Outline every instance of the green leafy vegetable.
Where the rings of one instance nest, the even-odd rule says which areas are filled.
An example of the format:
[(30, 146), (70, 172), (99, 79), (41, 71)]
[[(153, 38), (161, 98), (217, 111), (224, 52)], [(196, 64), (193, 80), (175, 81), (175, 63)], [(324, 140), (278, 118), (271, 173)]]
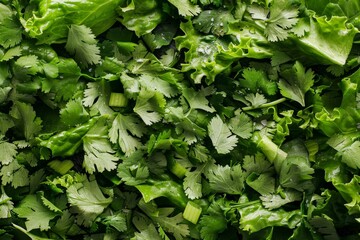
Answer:
[(253, 0), (249, 1), (211, 0), (107, 0), (65, 0), (7, 1), (0, 2), (0, 181), (0, 239), (162, 239), (169, 240), (202, 239), (206, 240), (239, 239), (293, 240), (304, 239), (359, 239), (360, 219), (360, 69), (359, 51), (360, 5), (357, 0)]

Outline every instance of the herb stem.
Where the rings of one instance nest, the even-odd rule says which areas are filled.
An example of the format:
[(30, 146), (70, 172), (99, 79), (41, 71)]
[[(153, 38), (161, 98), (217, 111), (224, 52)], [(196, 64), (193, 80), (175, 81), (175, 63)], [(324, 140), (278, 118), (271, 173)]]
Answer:
[(262, 108), (266, 108), (269, 107), (274, 106), (283, 102), (286, 101), (286, 98), (282, 98), (278, 99), (274, 101), (260, 105), (261, 106), (251, 106), (242, 108), (243, 111), (248, 111)]

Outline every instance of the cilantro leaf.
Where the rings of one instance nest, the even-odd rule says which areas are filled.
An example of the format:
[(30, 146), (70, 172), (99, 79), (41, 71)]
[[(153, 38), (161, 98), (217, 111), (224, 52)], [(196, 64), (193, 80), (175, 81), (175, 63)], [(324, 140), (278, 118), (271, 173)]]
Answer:
[(230, 12), (221, 10), (205, 10), (200, 13), (193, 21), (194, 27), (198, 30), (207, 34), (211, 32), (215, 35), (219, 36), (223, 36), (224, 35), (228, 32), (229, 29), (228, 24), (235, 20), (233, 16)]
[(278, 194), (269, 194), (261, 196), (260, 197), (265, 208), (270, 209), (270, 210), (279, 208), (284, 205), (291, 202), (298, 201), (302, 199), (302, 195), (300, 192), (292, 190), (287, 190), (281, 195), (285, 195), (283, 196), (282, 196)]
[(328, 217), (326, 215), (322, 217), (318, 216), (316, 216), (310, 219), (309, 222), (317, 231), (318, 232), (326, 239), (340, 240), (340, 237), (337, 232), (334, 224), (332, 219)]
[(236, 165), (231, 167), (227, 165), (226, 166), (216, 165), (215, 166), (211, 168), (207, 176), (209, 180), (211, 189), (217, 192), (232, 194), (241, 194), (243, 190), (244, 186), (244, 177), (243, 172), (240, 165)]
[(313, 86), (314, 82), (314, 72), (310, 69), (306, 71), (302, 64), (297, 61), (291, 69), (284, 70), (282, 73), (283, 78), (278, 83), (280, 91), (283, 96), (291, 99), (299, 103), (303, 106), (305, 106), (305, 93)]
[(0, 219), (6, 218), (10, 218), (12, 214), (11, 213), (14, 207), (13, 205), (14, 205), (11, 198), (6, 194), (3, 187), (1, 187), (2, 193), (0, 197)]
[(254, 19), (264, 20), (265, 24), (265, 28), (264, 33), (267, 37), (270, 42), (281, 41), (287, 39), (289, 35), (289, 31), (298, 21), (298, 9), (290, 5), (292, 3), (285, 0), (276, 0), (278, 1), (273, 1), (269, 9), (254, 5), (249, 8), (248, 10), (251, 14)]
[(38, 116), (37, 118), (36, 113), (33, 108), (32, 105), (26, 103), (20, 102), (15, 102), (10, 112), (10, 116), (12, 116), (14, 120), (17, 130), (21, 131), (25, 139), (29, 140), (33, 138), (34, 138), (35, 134), (39, 133), (41, 131), (42, 127), (42, 121)]
[(0, 152), (2, 153), (1, 164), (3, 165), (7, 165), (13, 161), (14, 161), (15, 157), (17, 154), (17, 147), (15, 144), (4, 141), (0, 139)]
[(174, 216), (168, 216), (175, 210), (172, 208), (156, 208), (156, 205), (152, 205), (152, 203), (145, 203), (144, 201), (140, 201), (139, 203), (139, 207), (151, 218), (156, 222), (166, 231), (172, 233), (176, 240), (181, 240), (190, 235), (189, 226), (184, 223), (183, 224), (184, 220), (182, 216), (182, 212)]
[(172, 0), (167, 0), (178, 9), (179, 14), (185, 17), (189, 17), (198, 15), (201, 11), (201, 9), (198, 5), (194, 5), (188, 0), (176, 0), (178, 1)]
[(99, 113), (103, 115), (108, 114), (112, 114), (113, 110), (108, 106), (109, 91), (108, 87), (105, 83), (89, 82), (87, 85), (88, 88), (84, 91), (83, 105), (87, 107), (91, 107), (90, 114), (93, 115), (99, 112)]
[(230, 119), (229, 123), (229, 127), (232, 132), (238, 136), (242, 138), (247, 139), (251, 137), (252, 136), (253, 128), (253, 123), (249, 116), (246, 114), (242, 112), (241, 113), (237, 113), (235, 114), (237, 115)]
[(5, 185), (9, 183), (15, 188), (21, 187), (29, 185), (29, 170), (24, 167), (26, 166), (19, 164), (17, 160), (15, 160), (13, 161), (7, 165), (3, 165), (1, 169), (0, 174), (2, 180), (2, 184)]
[(272, 81), (269, 80), (265, 72), (264, 71), (260, 71), (253, 68), (248, 68), (244, 70), (242, 75), (244, 79), (239, 80), (239, 85), (244, 88), (253, 93), (257, 93), (259, 89), (260, 90), (264, 93), (271, 96), (271, 95), (275, 95), (277, 91), (277, 87), (276, 82)]
[(98, 172), (102, 172), (106, 170), (109, 171), (116, 169), (116, 162), (120, 159), (115, 156), (115, 151), (112, 149), (110, 141), (107, 138), (107, 133), (108, 129), (103, 120), (99, 120), (86, 134), (83, 138), (83, 146), (85, 153), (83, 165), (88, 173), (93, 174), (97, 170)]
[(153, 76), (144, 74), (139, 77), (139, 81), (142, 87), (144, 87), (150, 90), (155, 90), (161, 93), (166, 97), (174, 97), (177, 93), (178, 95), (178, 91), (175, 86), (168, 82), (165, 75)]
[(101, 58), (99, 54), (100, 54), (100, 50), (98, 46), (96, 46), (97, 42), (95, 36), (92, 32), (90, 28), (89, 28), (84, 25), (78, 25), (72, 24), (69, 29), (67, 42), (66, 43), (65, 48), (69, 53), (74, 55), (74, 56), (82, 66), (86, 67), (90, 64), (98, 64)]
[(28, 195), (21, 201), (20, 205), (13, 209), (13, 210), (19, 217), (28, 219), (25, 223), (27, 230), (30, 231), (34, 229), (39, 229), (43, 231), (50, 229), (50, 221), (60, 214), (51, 211), (42, 204), (40, 199), (35, 195)]
[(227, 221), (225, 217), (224, 213), (222, 209), (222, 205), (220, 201), (213, 201), (207, 210), (206, 214), (201, 217), (199, 224), (202, 226), (200, 231), (201, 237), (205, 240), (213, 240), (218, 239), (218, 234), (226, 230), (227, 226)]
[(162, 240), (162, 239), (158, 232), (153, 224), (148, 225), (148, 228), (145, 229), (140, 232), (135, 232), (135, 235), (134, 240), (146, 240), (150, 239), (157, 240)]
[(200, 109), (209, 112), (214, 112), (215, 110), (214, 108), (209, 106), (209, 101), (205, 98), (213, 93), (215, 89), (212, 87), (206, 87), (208, 88), (203, 88), (199, 91), (195, 91), (195, 90), (191, 88), (187, 88), (183, 90), (183, 95), (192, 109)]
[[(0, 32), (2, 33), (0, 36), (0, 45), (6, 48), (12, 47), (16, 45), (21, 42), (22, 38), (22, 29), (20, 25), (16, 20), (14, 15), (12, 15), (11, 11), (7, 7), (6, 12), (1, 13), (3, 14), (2, 18), (0, 18)], [(2, 12), (5, 9), (1, 9)]]
[(145, 131), (144, 127), (139, 120), (139, 119), (134, 116), (129, 115), (127, 116), (119, 113), (115, 118), (109, 131), (109, 138), (112, 143), (118, 143), (122, 151), (128, 156), (132, 154), (137, 149), (141, 147), (140, 139), (143, 135)]
[(156, 92), (141, 90), (136, 102), (136, 104), (133, 110), (139, 115), (146, 125), (151, 125), (154, 123), (158, 122), (163, 118), (160, 114), (165, 106), (166, 102), (166, 101), (163, 96), (163, 95), (158, 92)]
[(74, 126), (83, 123), (89, 119), (89, 114), (83, 106), (83, 105), (80, 99), (78, 98), (79, 99), (72, 100), (67, 102), (66, 106), (60, 110), (60, 117), (62, 122), (69, 126)]
[(229, 153), (236, 145), (238, 140), (236, 136), (231, 133), (227, 125), (223, 122), (221, 118), (217, 115), (209, 122), (208, 126), (208, 130), (209, 136), (214, 146), (218, 153), (223, 154)]
[(73, 185), (69, 186), (66, 192), (68, 200), (74, 211), (77, 215), (77, 222), (82, 225), (86, 226), (90, 226), (98, 215), (100, 215), (105, 209), (112, 201), (112, 196), (106, 197), (104, 195), (95, 179), (87, 179), (85, 176), (82, 181), (78, 183), (74, 183)]
[(201, 145), (196, 145), (192, 150), (190, 153), (190, 157), (194, 158), (198, 161), (202, 163), (195, 168), (195, 170), (186, 172), (185, 177), (183, 183), (183, 187), (188, 198), (192, 199), (196, 199), (202, 197), (203, 192), (203, 179), (202, 175), (205, 174), (205, 176), (214, 164), (214, 160), (209, 157), (208, 155), (209, 153), (207, 149), (202, 147)]

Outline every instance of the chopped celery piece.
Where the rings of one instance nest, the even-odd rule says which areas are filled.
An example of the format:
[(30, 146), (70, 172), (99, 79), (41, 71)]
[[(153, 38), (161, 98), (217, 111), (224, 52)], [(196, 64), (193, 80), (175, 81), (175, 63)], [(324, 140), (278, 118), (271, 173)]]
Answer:
[(126, 97), (123, 93), (118, 93), (112, 92), (110, 96), (109, 105), (111, 107), (125, 107), (127, 105), (128, 101), (128, 99)]
[(178, 163), (179, 162), (174, 161), (170, 168), (170, 171), (179, 178), (182, 179), (185, 175), (187, 171), (185, 167)]
[(188, 220), (189, 221), (194, 224), (196, 224), (197, 223), (202, 211), (202, 208), (197, 204), (191, 201), (188, 201), (184, 211), (183, 214), (184, 219)]
[(61, 174), (62, 175), (66, 174), (74, 165), (74, 163), (70, 160), (66, 160), (62, 161), (58, 160), (54, 160), (48, 163), (49, 167), (53, 169), (55, 171)]

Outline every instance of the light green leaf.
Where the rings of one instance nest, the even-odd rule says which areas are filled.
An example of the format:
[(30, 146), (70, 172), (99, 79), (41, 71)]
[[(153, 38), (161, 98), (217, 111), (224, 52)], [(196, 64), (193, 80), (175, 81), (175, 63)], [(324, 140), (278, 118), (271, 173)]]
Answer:
[(34, 229), (40, 229), (41, 231), (45, 231), (50, 229), (50, 221), (60, 214), (51, 211), (42, 204), (40, 199), (35, 195), (27, 195), (21, 202), (19, 206), (12, 210), (21, 218), (25, 218), (27, 219), (25, 223), (27, 231), (30, 231)]
[(214, 146), (218, 153), (223, 154), (229, 153), (236, 145), (238, 140), (236, 136), (231, 133), (227, 125), (223, 122), (221, 118), (218, 115), (213, 118), (212, 119), (208, 125), (208, 128), (209, 136)]

